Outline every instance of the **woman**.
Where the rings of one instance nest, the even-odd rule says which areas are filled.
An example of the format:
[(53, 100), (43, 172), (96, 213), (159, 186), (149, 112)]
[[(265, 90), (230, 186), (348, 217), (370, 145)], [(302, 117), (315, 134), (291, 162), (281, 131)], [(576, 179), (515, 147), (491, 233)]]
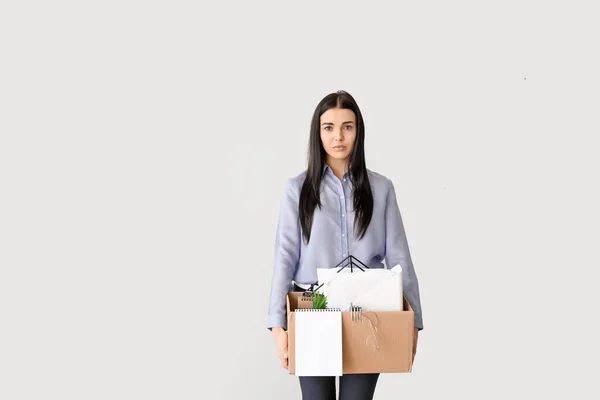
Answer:
[[(332, 267), (351, 254), (371, 268), (382, 268), (384, 259), (387, 266), (401, 265), (403, 269), (403, 292), (415, 312), (414, 361), (418, 331), (423, 329), (418, 281), (412, 262), (393, 183), (388, 178), (366, 168), (364, 150), (364, 122), (357, 103), (348, 92), (338, 91), (323, 98), (317, 106), (312, 118), (307, 170), (287, 180), (281, 205), (275, 244), (275, 261), (272, 279), (268, 319), (268, 327), (272, 332), (283, 368), (287, 368), (287, 338), (286, 297), (288, 290), (303, 291), (317, 281), (316, 267)], [(361, 399), (372, 399), (379, 374), (348, 374), (340, 377), (340, 400)], [(303, 399), (335, 399), (335, 377), (299, 377)]]

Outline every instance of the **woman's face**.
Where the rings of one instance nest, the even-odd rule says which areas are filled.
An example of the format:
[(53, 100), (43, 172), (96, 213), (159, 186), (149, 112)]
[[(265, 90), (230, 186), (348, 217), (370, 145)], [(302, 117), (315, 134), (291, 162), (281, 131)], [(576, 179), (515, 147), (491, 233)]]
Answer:
[(356, 137), (356, 116), (353, 111), (347, 109), (331, 108), (320, 116), (320, 137), (324, 148), (328, 156), (327, 159), (347, 160), (353, 150)]

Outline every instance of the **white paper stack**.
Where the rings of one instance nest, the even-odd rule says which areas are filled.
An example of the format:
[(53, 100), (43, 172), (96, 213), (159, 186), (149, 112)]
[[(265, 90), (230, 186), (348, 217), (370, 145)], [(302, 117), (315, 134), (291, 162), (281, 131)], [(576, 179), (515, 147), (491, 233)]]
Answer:
[(352, 273), (349, 268), (345, 268), (338, 272), (338, 269), (328, 268), (317, 268), (318, 279), (319, 285), (324, 284), (320, 290), (327, 298), (328, 307), (339, 308), (344, 311), (348, 311), (351, 304), (362, 307), (363, 311), (403, 311), (403, 300), (402, 269), (399, 264), (390, 269), (355, 269)]

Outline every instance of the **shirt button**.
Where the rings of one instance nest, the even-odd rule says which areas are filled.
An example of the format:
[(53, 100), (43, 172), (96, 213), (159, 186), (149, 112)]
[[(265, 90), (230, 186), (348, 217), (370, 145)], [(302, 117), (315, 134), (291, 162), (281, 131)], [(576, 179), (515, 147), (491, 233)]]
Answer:
[(342, 237), (345, 237), (345, 234), (342, 234)]
[(342, 217), (346, 216), (344, 215), (346, 214), (342, 214)]
[(340, 199), (343, 199), (344, 197), (345, 196), (340, 196)]
[(346, 179), (346, 178), (344, 178), (343, 180), (345, 183)]
[(346, 253), (343, 253), (344, 258), (346, 255)]

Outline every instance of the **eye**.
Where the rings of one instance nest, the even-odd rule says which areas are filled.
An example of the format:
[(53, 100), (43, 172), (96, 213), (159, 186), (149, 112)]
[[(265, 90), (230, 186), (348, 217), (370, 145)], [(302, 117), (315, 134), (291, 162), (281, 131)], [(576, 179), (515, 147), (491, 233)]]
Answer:
[(325, 125), (324, 130), (328, 131), (326, 130), (329, 130), (330, 126), (326, 126)]
[(354, 127), (351, 125), (346, 125), (345, 128), (350, 128), (347, 130), (350, 130)]

